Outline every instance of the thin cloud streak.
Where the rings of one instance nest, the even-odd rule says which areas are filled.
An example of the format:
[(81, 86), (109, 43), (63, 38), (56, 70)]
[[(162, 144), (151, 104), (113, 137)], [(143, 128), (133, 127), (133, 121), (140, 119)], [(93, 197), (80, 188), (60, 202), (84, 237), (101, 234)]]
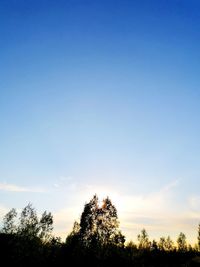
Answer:
[(0, 183), (0, 190), (8, 192), (26, 192), (41, 193), (46, 191), (42, 188), (26, 187), (21, 186), (13, 184), (4, 183)]

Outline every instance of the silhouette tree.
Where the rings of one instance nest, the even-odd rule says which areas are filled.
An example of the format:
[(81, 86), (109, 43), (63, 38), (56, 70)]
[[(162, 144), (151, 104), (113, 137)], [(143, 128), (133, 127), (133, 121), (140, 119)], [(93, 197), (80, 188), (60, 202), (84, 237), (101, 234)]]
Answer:
[(151, 243), (149, 240), (148, 234), (146, 230), (144, 229), (141, 230), (141, 234), (139, 234), (137, 238), (139, 243), (138, 246), (139, 249), (143, 249), (147, 250), (145, 249), (150, 249)]
[(39, 230), (39, 236), (44, 242), (48, 242), (52, 238), (53, 224), (53, 217), (51, 213), (49, 212), (48, 214), (45, 210), (44, 213), (43, 213), (39, 222), (39, 226), (38, 224)]
[(167, 238), (163, 237), (161, 237), (159, 241), (158, 246), (161, 251), (172, 251), (173, 249), (173, 242), (170, 237), (169, 235)]
[(186, 238), (185, 234), (181, 232), (179, 235), (177, 240), (178, 250), (183, 252), (186, 251), (187, 251), (187, 247)]
[(36, 237), (38, 234), (40, 230), (38, 218), (36, 212), (31, 203), (29, 203), (22, 211), (20, 217), (20, 222), (18, 228), (18, 234), (25, 237), (25, 236), (31, 238), (29, 239)]
[(188, 244), (187, 249), (187, 251), (192, 252), (193, 252), (195, 248), (193, 248), (191, 244)]
[(130, 249), (137, 250), (137, 246), (133, 241), (129, 241), (126, 246), (126, 248)]
[(80, 231), (80, 224), (76, 221), (75, 220), (73, 227), (72, 234), (74, 235), (79, 233)]
[(158, 244), (157, 244), (156, 240), (153, 239), (151, 246), (151, 250), (157, 250), (158, 248)]
[(80, 239), (82, 243), (86, 246), (90, 246), (90, 245), (96, 238), (97, 222), (96, 224), (97, 218), (98, 203), (98, 199), (97, 195), (93, 195), (95, 196), (88, 202), (90, 203), (86, 203), (83, 211), (81, 216), (80, 223)]
[(2, 233), (11, 234), (17, 233), (16, 232), (17, 228), (16, 230), (15, 220), (17, 216), (17, 213), (15, 209), (14, 208), (12, 209), (4, 216), (3, 221)]
[(39, 220), (36, 212), (31, 203), (28, 204), (28, 205), (24, 207), (21, 213), (18, 224), (15, 219), (17, 218), (17, 213), (15, 209), (11, 209), (4, 217), (3, 220), (3, 226), (1, 231), (2, 233), (11, 234), (15, 234), (19, 236), (28, 238), (29, 239), (39, 238), (40, 240), (44, 242), (48, 242), (50, 241), (52, 237), (53, 223), (53, 217), (51, 213), (44, 212)]
[(119, 246), (123, 246), (125, 241), (125, 237), (124, 237), (119, 229), (118, 230), (119, 224), (118, 217), (116, 208), (108, 197), (103, 200), (103, 205), (99, 207), (99, 203), (97, 195), (94, 195), (92, 199), (87, 203), (85, 204), (84, 209), (81, 216), (80, 224), (74, 225), (78, 231), (73, 231), (76, 236), (78, 236), (81, 242), (85, 247), (96, 246), (104, 246), (109, 244), (113, 244)]
[[(144, 228), (138, 236), (139, 245), (137, 247), (133, 242), (129, 242), (125, 247), (124, 243), (125, 240), (119, 229), (119, 223), (116, 209), (109, 198), (104, 199), (101, 206), (96, 195), (85, 205), (79, 222), (75, 222), (71, 234), (68, 236), (65, 244), (61, 242), (61, 239), (52, 237), (53, 223), (53, 216), (46, 211), (39, 217), (30, 203), (23, 209), (19, 218), (15, 209), (10, 210), (5, 216), (2, 223), (3, 227), (0, 234), (0, 243), (1, 261), (6, 263), (9, 266), (17, 265), (23, 267), (28, 266), (32, 267), (39, 266), (63, 266), (69, 264), (76, 266), (117, 266), (121, 266), (128, 267), (132, 266), (139, 267), (159, 267), (163, 266), (168, 267), (181, 267), (185, 266), (192, 267), (200, 266), (200, 260), (197, 243), (195, 248), (186, 244), (186, 236), (181, 232), (177, 238), (178, 250), (173, 249), (174, 247), (173, 242), (170, 237), (161, 237), (158, 243), (154, 240), (150, 242), (147, 232)], [(198, 242), (200, 238), (200, 224), (198, 230)]]
[(98, 241), (102, 244), (112, 244), (123, 245), (125, 241), (124, 237), (118, 229), (119, 225), (118, 217), (116, 208), (115, 207), (112, 203), (110, 199), (107, 196), (107, 198), (103, 200), (103, 203), (102, 207), (98, 207), (97, 212), (97, 233)]
[(158, 243), (158, 246), (159, 250), (164, 251), (166, 246), (166, 241), (165, 237), (160, 237), (160, 239)]
[(171, 236), (168, 236), (165, 241), (165, 250), (170, 251), (172, 251), (174, 249), (174, 245), (173, 240), (169, 237)]
[(70, 234), (67, 236), (66, 241), (67, 246), (72, 248), (74, 247), (78, 247), (76, 246), (80, 245), (80, 224), (76, 221), (75, 220), (73, 227), (73, 228)]

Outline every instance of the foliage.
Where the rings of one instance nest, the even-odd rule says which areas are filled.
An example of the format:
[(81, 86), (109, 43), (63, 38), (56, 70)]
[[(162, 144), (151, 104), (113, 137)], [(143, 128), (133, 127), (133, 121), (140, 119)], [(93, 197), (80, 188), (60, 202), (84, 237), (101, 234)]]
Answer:
[(7, 234), (15, 234), (18, 236), (25, 238), (32, 239), (37, 238), (44, 242), (48, 242), (52, 237), (53, 223), (53, 217), (51, 213), (47, 213), (46, 210), (42, 215), (40, 219), (39, 220), (36, 211), (32, 206), (33, 205), (29, 203), (28, 205), (24, 207), (21, 213), (19, 218), (19, 222), (16, 222), (17, 214), (16, 210), (12, 209), (4, 216), (3, 221), (3, 226), (1, 232)]
[(158, 244), (158, 248), (163, 251), (172, 251), (174, 249), (174, 245), (172, 240), (171, 239), (169, 235), (167, 238), (163, 237), (161, 237)]
[(120, 230), (118, 229), (119, 225), (118, 217), (116, 208), (108, 197), (103, 200), (102, 206), (99, 206), (98, 202), (98, 198), (95, 194), (94, 196), (89, 202), (85, 204), (85, 206), (81, 216), (79, 227), (80, 227), (76, 233), (75, 231), (75, 235), (79, 237), (80, 242), (86, 247), (95, 246), (104, 246), (110, 244), (114, 244), (118, 246), (123, 246), (125, 239)]
[(179, 235), (177, 240), (178, 250), (183, 252), (186, 251), (187, 251), (187, 247), (186, 238), (185, 234), (181, 232)]
[(165, 250), (168, 251), (172, 251), (174, 248), (174, 243), (170, 237), (171, 236), (168, 236), (165, 243)]
[(10, 234), (14, 234), (16, 232), (17, 228), (15, 224), (15, 220), (17, 216), (17, 213), (15, 209), (14, 208), (12, 209), (7, 213), (3, 219), (3, 224), (2, 233)]
[(20, 217), (20, 220), (17, 232), (18, 232), (19, 235), (24, 236), (31, 238), (37, 236), (40, 229), (39, 228), (39, 223), (37, 215), (35, 210), (30, 203), (22, 210)]
[(140, 234), (139, 234), (137, 238), (138, 238), (138, 243), (139, 241), (138, 248), (141, 249), (146, 250), (150, 249), (151, 245), (151, 242), (149, 240), (148, 234), (146, 230), (144, 229), (142, 229)]
[(47, 242), (48, 241), (52, 238), (53, 224), (53, 217), (51, 213), (49, 212), (48, 214), (45, 210), (44, 213), (43, 213), (39, 222), (38, 228), (39, 228), (38, 234), (39, 232), (39, 237), (43, 240)]
[[(64, 243), (58, 238), (52, 236), (53, 224), (53, 215), (45, 211), (39, 219), (35, 210), (30, 203), (23, 209), (17, 221), (17, 213), (15, 209), (10, 210), (5, 216), (3, 220), (3, 225), (0, 235), (0, 241), (1, 261), (6, 263), (9, 266), (18, 266), (23, 267), (28, 266), (32, 267), (39, 266), (76, 266), (87, 266), (108, 267), (113, 266), (118, 267), (122, 266), (127, 267), (195, 267), (200, 266), (200, 254), (198, 250), (199, 243), (194, 247), (186, 244), (186, 236), (181, 232), (177, 238), (178, 249), (175, 248), (173, 242), (170, 237), (161, 237), (158, 242), (156, 240), (150, 241), (148, 234), (144, 228), (138, 236), (138, 246), (131, 241), (124, 246), (125, 240), (119, 229), (119, 223), (116, 209), (108, 197), (103, 201), (103, 205), (100, 206), (97, 196), (94, 196), (85, 206), (79, 222), (75, 221), (73, 227), (72, 231), (67, 237)], [(198, 227), (198, 234), (197, 239), (199, 240), (199, 233), (200, 229)]]

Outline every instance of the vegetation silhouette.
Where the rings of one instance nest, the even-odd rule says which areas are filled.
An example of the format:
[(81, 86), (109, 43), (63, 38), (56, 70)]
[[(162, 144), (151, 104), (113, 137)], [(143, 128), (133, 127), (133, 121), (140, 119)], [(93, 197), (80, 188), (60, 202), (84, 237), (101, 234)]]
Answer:
[(4, 216), (0, 233), (0, 241), (1, 261), (6, 263), (9, 266), (58, 266), (94, 266), (101, 267), (120, 266), (127, 267), (131, 266), (140, 267), (193, 267), (200, 266), (200, 224), (198, 225), (197, 236), (197, 244), (193, 246), (187, 244), (185, 233), (180, 232), (177, 241), (177, 246), (169, 236), (165, 237), (161, 237), (158, 241), (154, 240), (150, 241), (147, 231), (143, 228), (137, 238), (139, 243), (129, 242), (125, 244), (125, 237), (119, 229), (119, 222), (116, 208), (108, 197), (103, 200), (102, 205), (99, 205), (98, 195), (94, 195), (92, 199), (85, 205), (79, 222), (75, 221), (71, 232), (63, 243), (59, 237), (53, 236), (53, 215), (45, 210), (39, 219), (35, 208), (29, 203), (18, 216), (16, 209), (12, 209)]

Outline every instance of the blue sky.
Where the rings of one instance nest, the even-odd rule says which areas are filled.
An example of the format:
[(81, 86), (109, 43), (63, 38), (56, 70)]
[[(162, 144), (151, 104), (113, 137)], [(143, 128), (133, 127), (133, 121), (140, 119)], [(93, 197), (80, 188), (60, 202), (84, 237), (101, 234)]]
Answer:
[(73, 221), (79, 217), (84, 204), (96, 191), (101, 197), (110, 195), (119, 211), (121, 226), (128, 238), (135, 239), (138, 232), (145, 226), (152, 238), (167, 234), (175, 238), (180, 231), (184, 231), (191, 242), (195, 239), (197, 225), (200, 220), (200, 197), (199, 193), (200, 159), (200, 126), (199, 122), (200, 112), (200, 80), (199, 75), (200, 63), (200, 32), (199, 1), (173, 0), (152, 1), (104, 0), (62, 0), (56, 1), (34, 0), (2, 0), (0, 4), (0, 158), (0, 196), (1, 216), (11, 207), (23, 208), (30, 200), (38, 211), (49, 210), (55, 214), (55, 231), (65, 237), (71, 228)]

